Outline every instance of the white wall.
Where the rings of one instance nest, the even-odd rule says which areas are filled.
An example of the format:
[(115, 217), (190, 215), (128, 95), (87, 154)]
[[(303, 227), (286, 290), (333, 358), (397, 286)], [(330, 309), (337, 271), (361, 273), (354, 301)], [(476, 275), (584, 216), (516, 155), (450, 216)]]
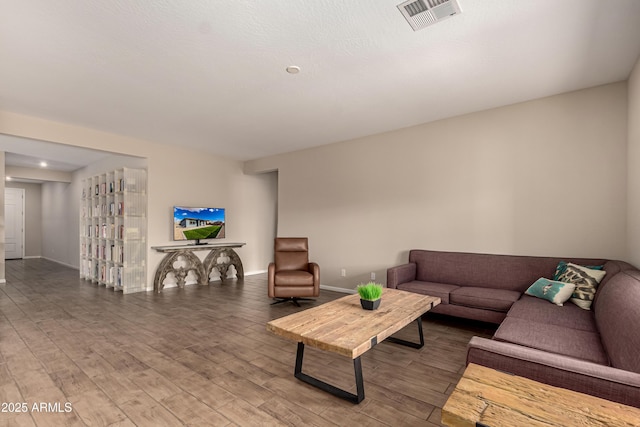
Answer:
[[(378, 281), (385, 282), (387, 267), (406, 261), (410, 248), (532, 255), (620, 258), (626, 257), (626, 146), (627, 136), (626, 83), (617, 83), (467, 115), (342, 143), (246, 162), (246, 172), (278, 169), (279, 173), (279, 203), (278, 234), (282, 236), (309, 236), (312, 258), (321, 264), (322, 284), (350, 288), (369, 279), (370, 272), (376, 272)], [(347, 278), (340, 277), (341, 268), (347, 269)]]
[(8, 181), (4, 183), (6, 188), (21, 188), (25, 190), (25, 234), (24, 251), (25, 257), (37, 257), (42, 256), (42, 207), (41, 184), (37, 183), (30, 183), (22, 182)]
[(628, 81), (628, 197), (628, 249), (630, 262), (636, 266), (640, 267), (640, 59), (639, 57), (632, 72)]
[[(238, 250), (246, 272), (264, 271), (271, 260), (275, 218), (276, 194), (277, 190), (273, 175), (244, 175), (242, 168), (242, 163), (195, 150), (165, 145), (17, 114), (0, 110), (0, 133), (114, 152), (122, 155), (146, 158), (148, 174), (148, 256), (147, 287), (151, 289), (155, 270), (163, 255), (154, 251), (149, 247), (171, 243), (172, 206), (177, 204), (190, 205), (215, 205), (227, 208), (227, 242), (247, 242), (246, 246)], [(74, 175), (73, 182), (65, 186), (54, 184), (43, 186), (43, 211), (47, 209), (47, 226), (58, 226), (57, 234), (43, 241), (43, 252), (46, 257), (55, 256), (57, 261), (78, 266), (78, 215), (81, 192), (79, 181), (84, 174), (101, 173), (121, 166), (101, 164), (92, 166), (92, 172), (86, 171)]]

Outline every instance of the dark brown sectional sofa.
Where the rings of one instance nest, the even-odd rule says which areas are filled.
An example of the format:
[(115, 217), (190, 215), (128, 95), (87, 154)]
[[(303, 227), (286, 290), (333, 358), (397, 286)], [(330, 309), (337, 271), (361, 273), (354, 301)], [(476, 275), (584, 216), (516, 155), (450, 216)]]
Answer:
[[(640, 271), (622, 261), (595, 259), (518, 256), (411, 250), (408, 263), (387, 270), (387, 287), (395, 288), (440, 297), (443, 303), (433, 308), (432, 312), (500, 324), (492, 339), (473, 337), (468, 346), (467, 361), (553, 385), (589, 394), (640, 408)], [(607, 273), (598, 286), (591, 310), (584, 310), (569, 301), (562, 306), (524, 294), (528, 287), (541, 277), (552, 278), (560, 260), (582, 265), (602, 265)]]

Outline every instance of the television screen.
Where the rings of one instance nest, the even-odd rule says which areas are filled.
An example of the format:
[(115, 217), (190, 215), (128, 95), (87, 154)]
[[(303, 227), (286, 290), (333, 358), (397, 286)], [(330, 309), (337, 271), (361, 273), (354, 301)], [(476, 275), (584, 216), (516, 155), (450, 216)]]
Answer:
[(195, 240), (197, 245), (201, 239), (220, 239), (225, 238), (225, 208), (185, 207), (175, 206), (174, 210), (173, 227), (174, 231), (173, 236), (173, 240)]

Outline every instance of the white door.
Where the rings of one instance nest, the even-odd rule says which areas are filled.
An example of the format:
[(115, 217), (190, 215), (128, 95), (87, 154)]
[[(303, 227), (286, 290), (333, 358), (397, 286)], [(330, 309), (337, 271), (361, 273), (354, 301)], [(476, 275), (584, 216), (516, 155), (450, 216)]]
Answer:
[(24, 225), (24, 189), (14, 188), (5, 188), (5, 259), (14, 259), (23, 258)]

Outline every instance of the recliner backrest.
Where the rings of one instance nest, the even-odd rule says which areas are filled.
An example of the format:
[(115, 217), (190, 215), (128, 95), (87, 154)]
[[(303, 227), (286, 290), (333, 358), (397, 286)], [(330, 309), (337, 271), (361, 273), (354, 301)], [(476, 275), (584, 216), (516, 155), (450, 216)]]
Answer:
[(303, 270), (308, 270), (309, 259), (308, 252), (308, 238), (276, 238), (274, 245), (274, 257), (276, 272), (282, 271)]

